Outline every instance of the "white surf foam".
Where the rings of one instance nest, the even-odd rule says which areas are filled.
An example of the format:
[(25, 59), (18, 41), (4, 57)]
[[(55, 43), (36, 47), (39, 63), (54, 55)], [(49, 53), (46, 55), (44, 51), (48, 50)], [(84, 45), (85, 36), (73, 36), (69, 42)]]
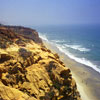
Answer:
[[(94, 64), (90, 61), (85, 58), (79, 58), (75, 56), (66, 50), (66, 47), (64, 45), (58, 44), (48, 40), (47, 36), (41, 33), (39, 33), (39, 37), (44, 40), (52, 44), (53, 45), (55, 45), (59, 50), (70, 58), (74, 60), (79, 63), (83, 64), (92, 68), (98, 72), (100, 73), (100, 68), (99, 70), (100, 67)], [(82, 48), (79, 46), (75, 46), (77, 47), (70, 45), (70, 47), (74, 49), (78, 49), (82, 51), (87, 51), (87, 49), (86, 48)], [(69, 46), (68, 44), (67, 46)]]
[[(80, 58), (76, 57), (69, 52), (64, 48), (65, 47), (58, 44), (56, 44), (57, 48), (62, 52), (72, 59), (79, 63), (83, 64), (92, 68), (98, 72), (100, 73), (100, 68), (99, 70), (100, 67), (94, 64), (90, 61), (85, 58)], [(98, 67), (99, 67), (99, 68), (98, 69)]]
[(86, 52), (90, 51), (90, 49), (82, 47), (81, 45), (69, 45), (65, 44), (65, 46), (71, 48), (82, 52)]
[(62, 43), (66, 41), (64, 40), (52, 40), (52, 42), (58, 43)]
[(44, 40), (47, 41), (48, 41), (48, 39), (46, 35), (41, 33), (42, 32), (37, 32), (39, 33), (39, 37)]

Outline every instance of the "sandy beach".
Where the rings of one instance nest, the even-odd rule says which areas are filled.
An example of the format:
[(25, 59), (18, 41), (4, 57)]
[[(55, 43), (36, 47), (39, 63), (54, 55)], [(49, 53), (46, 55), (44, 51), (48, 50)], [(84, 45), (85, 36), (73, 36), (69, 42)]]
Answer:
[(73, 77), (75, 80), (77, 84), (78, 90), (80, 93), (82, 100), (100, 100), (100, 73), (97, 72), (88, 66), (83, 65), (79, 63), (78, 63), (75, 61), (71, 59), (66, 55), (63, 53), (62, 53), (54, 46), (45, 42), (44, 41), (45, 46), (50, 49), (54, 52), (59, 54), (60, 58), (64, 63), (66, 66), (66, 67), (70, 68), (72, 73)]

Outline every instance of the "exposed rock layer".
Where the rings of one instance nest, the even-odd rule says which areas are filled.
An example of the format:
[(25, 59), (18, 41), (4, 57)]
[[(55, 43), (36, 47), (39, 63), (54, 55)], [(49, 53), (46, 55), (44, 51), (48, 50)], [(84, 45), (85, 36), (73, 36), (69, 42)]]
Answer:
[[(31, 29), (32, 35), (33, 37), (28, 36), (29, 28), (16, 27), (6, 26), (8, 27), (2, 26), (0, 28), (0, 75), (0, 100), (80, 100), (80, 96), (78, 90), (77, 92), (77, 87), (75, 81), (72, 77), (72, 76), (71, 72), (69, 68), (65, 67), (64, 63), (61, 61), (60, 60), (58, 55), (53, 53), (48, 49), (42, 45), (41, 46), (42, 43), (41, 39), (35, 34), (37, 34), (36, 31)], [(37, 43), (41, 43), (41, 44), (37, 44)], [(33, 31), (35, 31), (35, 33), (33, 32)]]

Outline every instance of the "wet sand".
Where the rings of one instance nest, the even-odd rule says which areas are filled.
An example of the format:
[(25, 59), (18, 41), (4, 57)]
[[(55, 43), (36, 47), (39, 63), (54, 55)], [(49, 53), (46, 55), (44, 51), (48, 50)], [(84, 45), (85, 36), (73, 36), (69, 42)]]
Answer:
[(67, 67), (71, 69), (72, 75), (76, 82), (78, 89), (78, 90), (80, 93), (82, 100), (100, 100), (100, 73), (96, 72), (95, 70), (88, 66), (86, 66), (75, 61), (71, 59), (66, 55), (65, 54), (60, 52), (56, 47), (48, 43), (44, 42), (45, 46), (50, 49), (52, 50), (50, 51), (52, 51), (59, 54), (60, 58), (64, 63), (66, 66)]

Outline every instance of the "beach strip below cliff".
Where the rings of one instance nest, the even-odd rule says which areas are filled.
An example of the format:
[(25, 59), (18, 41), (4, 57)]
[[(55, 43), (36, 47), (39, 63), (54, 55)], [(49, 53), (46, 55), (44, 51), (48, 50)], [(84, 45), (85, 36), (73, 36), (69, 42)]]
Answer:
[(53, 51), (51, 52), (55, 52), (59, 54), (60, 58), (64, 63), (66, 66), (66, 67), (70, 68), (74, 79), (75, 79), (78, 89), (78, 90), (80, 93), (82, 100), (100, 100), (100, 91), (99, 93), (100, 87), (100, 73), (96, 72), (96, 71), (89, 67), (79, 63), (71, 59), (63, 53), (59, 51), (56, 47), (51, 44), (47, 43), (49, 42), (44, 41), (45, 46), (51, 50)]

